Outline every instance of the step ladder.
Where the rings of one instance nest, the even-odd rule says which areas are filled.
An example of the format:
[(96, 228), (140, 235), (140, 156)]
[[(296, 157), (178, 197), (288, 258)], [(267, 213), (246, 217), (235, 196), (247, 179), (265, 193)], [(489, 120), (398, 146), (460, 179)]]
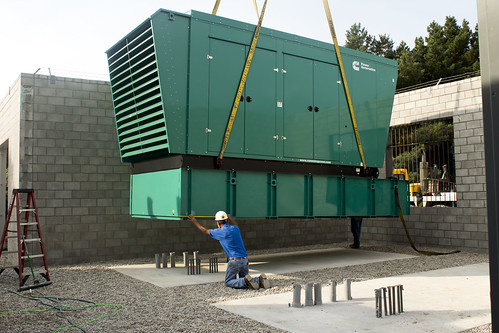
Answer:
[[(0, 275), (6, 268), (13, 268), (19, 276), (19, 290), (26, 290), (46, 286), (51, 284), (42, 239), (39, 220), (36, 207), (33, 189), (14, 189), (2, 235), (0, 246), (0, 258), (17, 253), (17, 265), (8, 266), (2, 267), (0, 264)], [(38, 275), (45, 280), (41, 283), (37, 278)], [(13, 217), (14, 206), (16, 212)], [(21, 201), (26, 203), (22, 206)]]

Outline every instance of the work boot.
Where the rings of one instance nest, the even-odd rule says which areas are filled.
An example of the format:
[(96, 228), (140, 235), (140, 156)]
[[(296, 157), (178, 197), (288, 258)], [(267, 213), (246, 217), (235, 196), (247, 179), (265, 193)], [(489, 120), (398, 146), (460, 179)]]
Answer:
[(258, 283), (252, 280), (252, 277), (250, 275), (246, 275), (244, 278), (246, 285), (250, 288), (255, 289), (253, 290), (258, 290), (260, 287)]
[(271, 287), (270, 283), (267, 278), (265, 274), (263, 272), (259, 277), (259, 286), (262, 288), (267, 289)]
[(360, 247), (360, 245), (352, 244), (351, 243), (350, 248), (355, 249), (359, 249)]

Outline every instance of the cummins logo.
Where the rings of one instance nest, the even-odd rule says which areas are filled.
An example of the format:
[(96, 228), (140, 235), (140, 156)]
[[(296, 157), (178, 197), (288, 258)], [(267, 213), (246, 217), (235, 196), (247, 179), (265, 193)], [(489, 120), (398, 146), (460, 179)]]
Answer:
[(359, 61), (353, 61), (352, 66), (355, 71), (359, 71), (360, 69), (359, 65), (360, 65)]
[(377, 70), (374, 68), (370, 67), (370, 65), (362, 62), (357, 61), (353, 61), (352, 64), (352, 66), (355, 71), (366, 70), (374, 72)]

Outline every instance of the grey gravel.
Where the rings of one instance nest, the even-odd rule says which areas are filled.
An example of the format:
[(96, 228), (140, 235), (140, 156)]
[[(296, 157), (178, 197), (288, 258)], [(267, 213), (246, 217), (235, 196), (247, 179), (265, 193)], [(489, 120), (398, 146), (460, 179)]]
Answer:
[[(271, 277), (272, 288), (264, 290), (237, 290), (225, 287), (222, 281), (214, 283), (168, 288), (161, 288), (118, 273), (109, 267), (127, 264), (154, 263), (154, 258), (147, 258), (66, 266), (49, 267), (52, 285), (34, 290), (30, 292), (14, 293), (18, 286), (16, 276), (12, 269), (0, 274), (0, 326), (3, 332), (52, 332), (72, 324), (89, 322), (104, 315), (108, 316), (78, 327), (63, 328), (62, 332), (221, 332), (286, 332), (284, 331), (222, 310), (210, 305), (215, 302), (288, 292), (292, 291), (293, 282), (303, 284), (308, 280), (324, 283), (333, 278), (339, 280), (348, 277), (358, 281), (478, 263), (488, 262), (488, 254), (484, 252), (476, 252), (464, 251), (456, 254), (437, 256), (423, 256), (413, 251), (410, 247), (397, 245), (362, 244), (362, 249), (367, 250), (411, 254), (417, 257), (368, 264), (276, 275)], [(322, 245), (261, 251), (249, 251), (250, 259), (252, 255), (337, 247), (348, 247), (346, 243), (330, 245)], [(101, 304), (122, 304), (122, 310), (114, 316), (110, 316), (121, 308), (117, 306), (101, 306), (84, 309), (56, 308), (48, 309), (60, 303), (66, 306), (86, 306), (91, 304), (72, 300), (62, 300), (70, 298), (89, 301)], [(478, 333), (491, 332), (491, 324), (465, 331), (468, 333)], [(201, 260), (215, 255), (223, 257), (221, 252), (217, 254), (201, 254)], [(42, 296), (54, 296), (61, 299), (51, 302)], [(449, 249), (427, 248), (424, 250), (447, 251)], [(29, 296), (36, 297), (48, 305), (43, 305)], [(31, 310), (44, 310), (38, 312)]]

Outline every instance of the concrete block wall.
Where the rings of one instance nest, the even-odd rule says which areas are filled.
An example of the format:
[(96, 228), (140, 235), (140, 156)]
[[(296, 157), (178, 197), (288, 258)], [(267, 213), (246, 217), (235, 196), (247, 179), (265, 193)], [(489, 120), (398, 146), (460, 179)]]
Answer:
[[(111, 259), (150, 256), (152, 261), (154, 253), (176, 251), (222, 252), (219, 243), (200, 233), (189, 222), (136, 219), (130, 218), (128, 212), (129, 188), (129, 167), (120, 161), (110, 92), (108, 82), (57, 77), (52, 78), (40, 75), (22, 74), (0, 105), (0, 152), (9, 151), (9, 188), (34, 187), (49, 264), (67, 264)], [(487, 237), (483, 143), (483, 127), (481, 123), (481, 86), (479, 77), (419, 91), (396, 95), (392, 125), (421, 120), (452, 116), (454, 124), (458, 195), (458, 208), (412, 208), (410, 217), (406, 218), (410, 233), (418, 246), (434, 245), (483, 249), (487, 247)], [(348, 219), (270, 219), (239, 221), (248, 250), (341, 242), (351, 238)], [(405, 235), (398, 219), (365, 219), (361, 240), (388, 243), (406, 243)], [(200, 221), (209, 228), (215, 227), (214, 221)]]
[[(456, 169), (457, 207), (451, 208), (426, 208), (418, 207), (411, 208), (411, 216), (406, 217), (407, 224), (414, 241), (421, 246), (430, 246), (434, 245), (478, 249), (488, 249), (485, 165), (481, 84), (481, 78), (477, 77), (396, 95), (391, 124), (393, 126), (433, 119), (452, 117), (454, 126), (454, 145)], [(364, 225), (363, 239), (387, 242), (406, 243), (406, 238), (399, 219), (367, 219)]]
[[(69, 264), (116, 258), (124, 258), (150, 256), (153, 261), (154, 253), (174, 251), (178, 253), (185, 251), (222, 252), (218, 242), (202, 234), (187, 221), (167, 221), (129, 218), (129, 166), (120, 160), (109, 82), (26, 74), (22, 74), (15, 84), (11, 93), (0, 105), (0, 138), (9, 145), (9, 188), (34, 188), (43, 238), (49, 264)], [(248, 250), (336, 242), (345, 240), (349, 231), (345, 220), (333, 221), (325, 219), (309, 220), (291, 219), (257, 220), (238, 221)], [(209, 228), (217, 227), (213, 221), (200, 221)]]

